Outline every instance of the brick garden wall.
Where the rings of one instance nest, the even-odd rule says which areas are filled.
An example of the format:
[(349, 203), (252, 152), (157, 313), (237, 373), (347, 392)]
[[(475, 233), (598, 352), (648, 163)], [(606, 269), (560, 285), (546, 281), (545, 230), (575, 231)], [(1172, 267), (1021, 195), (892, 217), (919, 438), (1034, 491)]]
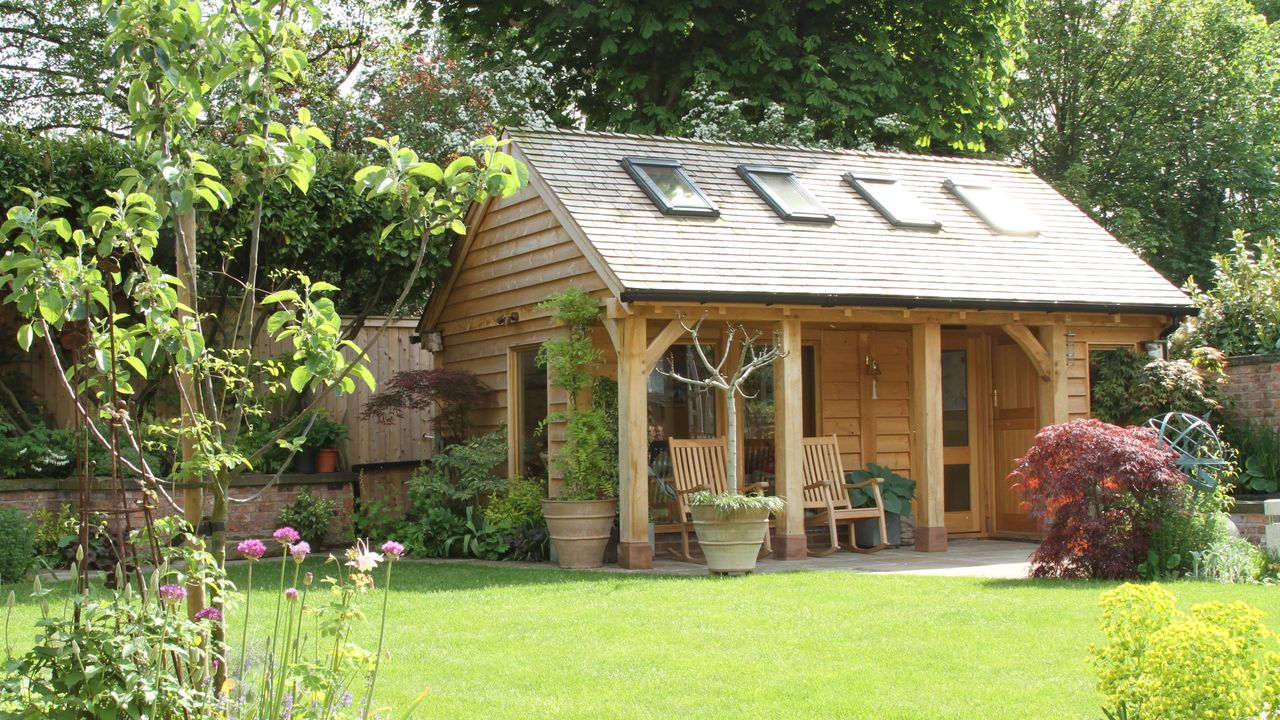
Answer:
[[(353, 507), (353, 486), (356, 476), (347, 472), (309, 475), (285, 475), (253, 502), (229, 504), (228, 537), (232, 544), (248, 537), (268, 538), (278, 524), (276, 518), (280, 509), (293, 502), (304, 488), (310, 488), (312, 495), (335, 501), (335, 511), (326, 542), (335, 545), (345, 544), (350, 538)], [(26, 479), (0, 479), (0, 506), (15, 508), (29, 515), (42, 508), (55, 513), (62, 503), (78, 504), (79, 494), (74, 480)], [(246, 498), (263, 490), (269, 478), (265, 476), (246, 476), (233, 481), (231, 498)], [(135, 528), (141, 525), (141, 513), (137, 503), (141, 496), (135, 489), (126, 492), (126, 502), (132, 510), (131, 522)], [(91, 492), (90, 506), (95, 509), (106, 508), (112, 500), (112, 494), (103, 489)], [(176, 514), (176, 510), (161, 498), (155, 512), (159, 516)], [(211, 501), (206, 497), (206, 513), (211, 509)], [(181, 507), (180, 492), (175, 498)]]
[(1230, 400), (1230, 411), (1238, 416), (1253, 418), (1280, 431), (1280, 355), (1267, 355), (1230, 357), (1228, 361), (1227, 373), (1230, 381), (1224, 392)]

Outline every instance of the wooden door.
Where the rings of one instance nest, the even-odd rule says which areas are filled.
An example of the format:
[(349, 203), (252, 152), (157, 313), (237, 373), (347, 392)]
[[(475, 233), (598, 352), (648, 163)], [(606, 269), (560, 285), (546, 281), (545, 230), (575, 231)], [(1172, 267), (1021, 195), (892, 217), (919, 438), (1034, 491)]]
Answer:
[(948, 333), (943, 335), (942, 356), (944, 523), (948, 533), (974, 533), (980, 530), (980, 509), (974, 447), (977, 443), (974, 408), (975, 390), (973, 353), (969, 336), (957, 333)]
[(1038, 377), (1024, 350), (1008, 337), (999, 336), (992, 339), (992, 427), (991, 499), (994, 533), (1023, 535), (1039, 532), (1036, 523), (1019, 507), (1020, 495), (1011, 488), (1007, 476), (1032, 443), (1037, 430), (1037, 389)]

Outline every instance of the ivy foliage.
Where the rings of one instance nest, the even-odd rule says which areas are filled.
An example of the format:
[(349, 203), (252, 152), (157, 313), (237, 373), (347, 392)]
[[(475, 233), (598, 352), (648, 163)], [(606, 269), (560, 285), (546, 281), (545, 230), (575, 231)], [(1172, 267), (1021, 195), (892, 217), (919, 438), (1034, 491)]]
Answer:
[[(631, 0), (590, 3), (549, 3), (538, 0), (441, 0), (420, 5), (425, 18), (439, 20), (469, 57), (482, 58), (494, 48), (514, 47), (554, 68), (553, 83), (561, 102), (574, 104), (590, 127), (632, 132), (687, 133), (686, 117), (698, 108), (706, 92), (690, 92), (700, 87), (749, 101), (759, 114), (772, 102), (782, 106), (791, 120), (811, 119), (819, 138), (850, 147), (868, 136), (900, 145), (938, 145), (976, 149), (1002, 125), (1001, 114), (1021, 37), (1024, 8), (1022, 0), (964, 0), (782, 3), (762, 1), (710, 3), (693, 0), (658, 5)], [(889, 116), (902, 122), (898, 132), (888, 133), (874, 122)]]

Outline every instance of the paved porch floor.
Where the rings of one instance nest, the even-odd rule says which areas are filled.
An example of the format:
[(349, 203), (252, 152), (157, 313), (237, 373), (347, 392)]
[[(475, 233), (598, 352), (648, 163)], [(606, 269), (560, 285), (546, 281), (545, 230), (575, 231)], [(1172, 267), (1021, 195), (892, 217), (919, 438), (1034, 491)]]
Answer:
[[(946, 552), (918, 552), (911, 548), (887, 549), (871, 555), (841, 551), (826, 557), (810, 557), (803, 560), (782, 561), (769, 558), (758, 562), (757, 573), (817, 570), (877, 573), (1006, 578), (1026, 578), (1029, 568), (1029, 557), (1037, 547), (1036, 543), (1021, 541), (966, 539), (951, 539)], [(607, 566), (602, 570), (616, 572), (679, 575), (701, 575), (707, 572), (705, 566), (678, 561), (668, 557), (655, 558), (653, 569), (646, 570), (626, 570), (615, 565)]]

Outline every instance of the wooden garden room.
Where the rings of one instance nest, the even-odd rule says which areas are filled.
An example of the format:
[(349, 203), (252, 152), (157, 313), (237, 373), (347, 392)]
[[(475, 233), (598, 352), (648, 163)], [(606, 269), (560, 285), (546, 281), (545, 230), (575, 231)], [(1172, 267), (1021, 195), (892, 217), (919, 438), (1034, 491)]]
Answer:
[(674, 519), (664, 489), (668, 438), (724, 437), (726, 412), (718, 398), (672, 382), (660, 369), (689, 369), (693, 361), (686, 325), (703, 319), (702, 345), (714, 347), (730, 323), (778, 341), (786, 354), (753, 378), (752, 397), (740, 401), (741, 477), (765, 481), (788, 505), (774, 527), (774, 555), (792, 560), (808, 553), (801, 485), (802, 438), (835, 435), (845, 471), (879, 463), (916, 481), (914, 545), (918, 550), (945, 551), (948, 536), (1029, 537), (1037, 532), (1004, 478), (1041, 426), (1088, 415), (1088, 353), (1115, 346), (1158, 351), (1160, 337), (1190, 307), (1186, 297), (1043, 181), (1011, 164), (966, 159), (740, 144), (570, 131), (512, 131), (513, 153), (530, 167), (530, 187), (514, 197), (473, 208), (472, 232), (453, 247), (451, 276), (430, 298), (418, 329), (437, 366), (470, 369), (497, 391), (497, 405), (480, 419), (482, 427), (508, 426), (510, 474), (546, 473), (546, 458), (555, 453), (561, 430), (535, 431), (540, 422), (564, 403), (534, 360), (539, 345), (562, 332), (538, 304), (551, 293), (577, 286), (600, 298), (601, 319), (594, 336), (606, 359), (599, 373), (617, 380), (619, 414), (619, 564), (649, 567)]

